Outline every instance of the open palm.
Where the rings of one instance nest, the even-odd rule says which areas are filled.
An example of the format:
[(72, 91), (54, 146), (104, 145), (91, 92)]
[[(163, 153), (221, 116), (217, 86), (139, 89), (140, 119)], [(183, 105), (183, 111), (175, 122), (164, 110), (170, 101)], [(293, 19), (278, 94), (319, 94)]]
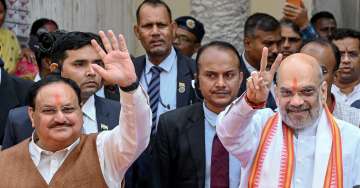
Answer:
[(134, 83), (137, 79), (135, 71), (134, 66), (130, 57), (123, 35), (119, 35), (118, 40), (112, 31), (108, 31), (108, 36), (102, 31), (100, 31), (99, 34), (103, 44), (106, 50), (106, 53), (95, 40), (92, 40), (92, 45), (100, 56), (104, 64), (104, 68), (98, 65), (93, 64), (94, 69), (101, 75), (104, 80), (113, 84), (117, 84), (122, 87), (126, 87)]

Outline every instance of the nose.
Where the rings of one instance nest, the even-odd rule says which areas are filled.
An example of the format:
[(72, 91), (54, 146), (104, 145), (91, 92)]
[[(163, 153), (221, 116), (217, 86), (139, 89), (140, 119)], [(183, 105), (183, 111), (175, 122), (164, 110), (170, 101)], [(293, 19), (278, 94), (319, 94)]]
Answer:
[(271, 44), (271, 48), (268, 50), (271, 50), (272, 53), (277, 54), (279, 53), (280, 42), (276, 43), (275, 42), (272, 46)]
[(151, 33), (152, 35), (156, 35), (159, 34), (159, 30), (158, 26), (154, 25), (152, 28)]
[(304, 102), (303, 98), (296, 93), (291, 99), (290, 104), (294, 106), (301, 106)]
[(282, 47), (288, 49), (290, 46), (289, 40), (287, 39), (286, 38), (282, 44)]
[(347, 64), (351, 63), (349, 55), (350, 54), (346, 51), (341, 57), (341, 63)]
[(95, 76), (96, 74), (96, 73), (91, 64), (89, 64), (86, 74), (86, 76)]
[(223, 76), (219, 76), (219, 77), (216, 82), (216, 87), (225, 87), (226, 86), (226, 82)]
[(55, 114), (55, 122), (60, 123), (65, 123), (66, 121), (66, 117), (64, 113), (60, 110)]

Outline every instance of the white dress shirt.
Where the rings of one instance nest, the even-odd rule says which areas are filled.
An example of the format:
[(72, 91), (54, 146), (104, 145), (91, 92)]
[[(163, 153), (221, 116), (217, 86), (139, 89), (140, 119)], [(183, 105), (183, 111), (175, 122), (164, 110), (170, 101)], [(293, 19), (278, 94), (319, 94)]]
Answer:
[(332, 86), (331, 91), (334, 95), (336, 99), (339, 103), (343, 103), (349, 106), (357, 100), (360, 100), (360, 83), (356, 85), (351, 93), (347, 94), (342, 93), (338, 87), (334, 84)]
[[(99, 162), (104, 179), (109, 188), (116, 188), (121, 187), (121, 182), (126, 171), (132, 163), (143, 152), (147, 146), (149, 141), (151, 126), (151, 112), (147, 96), (143, 89), (140, 86), (133, 94), (120, 91), (121, 101), (120, 99), (121, 109), (119, 121), (119, 125), (110, 131), (104, 131), (98, 134), (96, 141), (97, 152), (99, 157)], [(60, 151), (54, 152), (46, 151), (40, 148), (32, 139), (29, 145), (29, 151), (32, 159), (35, 165), (46, 182), (49, 183), (54, 175), (71, 151), (79, 144), (80, 140), (76, 140), (72, 145)]]
[[(218, 115), (207, 108), (203, 102), (204, 115), (205, 117), (205, 154), (206, 158), (205, 163), (205, 188), (210, 188), (211, 180), (211, 164), (212, 150), (213, 140), (216, 133), (216, 123)], [(239, 186), (240, 184), (240, 178), (241, 166), (240, 162), (237, 158), (230, 154), (229, 155), (229, 188), (235, 188)]]
[(96, 115), (95, 99), (94, 95), (93, 95), (89, 97), (89, 98), (82, 107), (83, 117), (84, 124), (83, 125), (83, 133), (86, 134), (97, 133), (98, 131), (98, 129)]
[[(176, 52), (172, 46), (171, 53), (158, 65), (164, 70), (160, 74), (160, 102), (158, 103), (157, 116), (157, 121), (158, 123), (159, 116), (163, 113), (176, 108), (177, 78), (177, 57)], [(146, 54), (146, 63), (145, 68), (140, 79), (140, 81), (146, 92), (152, 78), (152, 74), (150, 70), (153, 65), (150, 61), (148, 56)]]
[[(249, 173), (251, 172), (251, 168), (259, 143), (262, 130), (267, 120), (275, 113), (268, 109), (264, 109), (256, 110), (249, 106), (243, 98), (240, 98), (235, 101), (223, 112), (219, 116), (218, 120), (217, 133), (221, 141), (230, 153), (237, 157), (241, 162), (242, 167), (241, 188), (247, 187)], [(292, 188), (304, 188), (311, 187), (312, 177), (313, 179), (315, 143), (316, 132), (318, 123), (317, 123), (301, 131), (297, 131), (294, 135), (294, 153), (295, 157), (294, 170), (291, 185)], [(340, 130), (342, 143), (343, 177), (344, 187), (352, 187), (356, 185), (360, 185), (360, 130), (356, 127), (341, 120), (335, 119)]]
[(107, 98), (105, 96), (104, 85), (102, 85), (102, 87), (97, 91), (95, 95), (100, 96), (98, 97)]

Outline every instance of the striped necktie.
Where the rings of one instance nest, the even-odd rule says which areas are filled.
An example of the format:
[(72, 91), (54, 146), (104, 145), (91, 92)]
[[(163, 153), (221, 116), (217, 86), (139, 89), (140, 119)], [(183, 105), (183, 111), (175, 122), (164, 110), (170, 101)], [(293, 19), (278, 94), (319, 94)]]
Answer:
[(153, 66), (150, 70), (152, 73), (152, 77), (150, 82), (148, 86), (148, 93), (150, 100), (150, 105), (152, 113), (152, 123), (151, 134), (155, 134), (156, 130), (156, 124), (157, 114), (158, 104), (160, 100), (160, 74), (162, 70), (162, 68), (157, 66)]

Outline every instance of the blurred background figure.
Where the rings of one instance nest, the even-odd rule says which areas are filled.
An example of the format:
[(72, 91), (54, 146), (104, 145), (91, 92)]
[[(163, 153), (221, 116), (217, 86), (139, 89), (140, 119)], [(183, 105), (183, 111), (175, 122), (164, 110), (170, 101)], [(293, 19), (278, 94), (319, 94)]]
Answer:
[(4, 64), (4, 70), (11, 74), (14, 74), (16, 69), (16, 65), (21, 56), (21, 50), (19, 42), (17, 39), (15, 34), (11, 31), (3, 27), (3, 23), (4, 24), (7, 11), (7, 6), (5, 0), (0, 0), (0, 58), (3, 60)]
[(50, 49), (53, 43), (56, 39), (56, 37), (52, 37), (58, 35), (49, 35), (50, 32), (53, 32), (58, 30), (58, 24), (53, 20), (45, 18), (41, 18), (35, 21), (34, 21), (31, 27), (29, 40), (28, 45), (29, 46), (28, 50), (30, 50), (35, 54), (36, 60), (36, 64), (38, 69), (38, 73), (36, 75), (33, 81), (37, 81), (44, 77), (50, 73), (50, 69), (49, 67), (51, 63), (50, 58)]
[(189, 16), (181, 16), (183, 17), (179, 17), (174, 21), (176, 22), (178, 27), (177, 28), (175, 32), (175, 37), (174, 44), (175, 48), (179, 50), (182, 54), (191, 58), (198, 50), (201, 46), (201, 42), (205, 34), (205, 32), (204, 25), (193, 17)]
[(322, 11), (313, 15), (310, 21), (311, 23), (315, 28), (320, 37), (325, 38), (329, 38), (335, 30), (336, 30), (337, 26), (336, 20), (332, 13), (331, 13), (327, 11)]
[(281, 30), (281, 40), (280, 51), (283, 55), (283, 59), (284, 58), (294, 53), (300, 52), (299, 51), (302, 45), (302, 41), (300, 29), (293, 21), (285, 19), (280, 20)]

